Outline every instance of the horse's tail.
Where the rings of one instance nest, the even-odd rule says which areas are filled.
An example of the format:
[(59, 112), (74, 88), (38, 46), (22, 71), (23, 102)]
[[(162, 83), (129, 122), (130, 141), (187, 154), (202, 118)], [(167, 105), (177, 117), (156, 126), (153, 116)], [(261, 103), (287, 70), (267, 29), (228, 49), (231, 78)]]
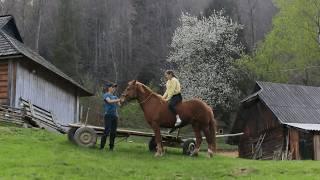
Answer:
[(209, 124), (209, 129), (211, 136), (213, 144), (213, 147), (212, 148), (215, 153), (216, 150), (216, 134), (217, 122), (215, 118), (214, 119), (214, 114), (212, 108), (211, 110), (211, 118)]

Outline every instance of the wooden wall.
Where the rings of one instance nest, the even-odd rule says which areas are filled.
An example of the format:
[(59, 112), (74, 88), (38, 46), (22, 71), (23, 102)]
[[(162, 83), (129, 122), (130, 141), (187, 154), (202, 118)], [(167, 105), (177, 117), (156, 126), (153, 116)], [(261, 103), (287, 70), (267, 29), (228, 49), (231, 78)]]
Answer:
[(73, 123), (78, 121), (78, 109), (77, 109), (79, 101), (75, 87), (71, 85), (63, 79), (58, 77), (51, 72), (37, 65), (28, 63), (22, 60), (17, 63), (16, 93), (15, 106), (19, 107), (19, 98), (21, 97), (27, 100), (29, 100), (34, 104), (53, 112), (59, 122), (63, 124)]
[(314, 134), (313, 138), (313, 142), (314, 156), (314, 160), (320, 160), (320, 137), (319, 133), (315, 133), (317, 134)]
[(9, 101), (8, 92), (8, 61), (5, 61), (0, 63), (0, 104), (3, 104), (8, 105)]
[(244, 135), (240, 136), (239, 147), (239, 157), (246, 158), (252, 158), (253, 152), (254, 152), (254, 148), (260, 136), (266, 133), (265, 138), (261, 146), (262, 152), (262, 159), (272, 159), (275, 152), (280, 150), (283, 145), (284, 136), (283, 127), (278, 121), (270, 110), (261, 102), (257, 100), (257, 102), (244, 109), (243, 115), (241, 121), (245, 121), (243, 129)]
[[(283, 133), (283, 129), (279, 127), (280, 128), (271, 129), (265, 132), (267, 134), (266, 135), (263, 142), (261, 146), (262, 159), (273, 159), (273, 157), (276, 152), (281, 150), (283, 146), (283, 137), (284, 139)], [(248, 137), (244, 136), (240, 138), (239, 149), (239, 157), (251, 159), (253, 155), (255, 146), (260, 136), (254, 136)]]

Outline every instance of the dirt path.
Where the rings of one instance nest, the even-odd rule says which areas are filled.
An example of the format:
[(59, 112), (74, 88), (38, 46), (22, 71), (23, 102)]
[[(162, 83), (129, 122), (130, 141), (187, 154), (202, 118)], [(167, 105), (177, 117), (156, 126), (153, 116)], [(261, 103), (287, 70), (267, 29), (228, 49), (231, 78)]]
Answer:
[(231, 157), (235, 158), (238, 157), (238, 151), (218, 151), (217, 154), (224, 156)]

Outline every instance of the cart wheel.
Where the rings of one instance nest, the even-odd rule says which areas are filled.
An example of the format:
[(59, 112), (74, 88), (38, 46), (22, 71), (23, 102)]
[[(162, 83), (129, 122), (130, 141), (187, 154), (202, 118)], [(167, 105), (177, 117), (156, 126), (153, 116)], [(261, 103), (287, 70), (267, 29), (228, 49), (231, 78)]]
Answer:
[(195, 140), (191, 139), (186, 140), (183, 144), (183, 154), (186, 155), (190, 155), (195, 149)]
[(73, 127), (69, 129), (67, 133), (69, 141), (73, 142), (74, 143), (75, 143), (74, 136), (77, 129), (78, 128)]
[(152, 137), (149, 142), (149, 151), (151, 152), (155, 152), (156, 151), (156, 147), (157, 145), (155, 141), (155, 137)]
[(84, 147), (94, 147), (96, 143), (97, 139), (97, 135), (95, 131), (91, 128), (87, 127), (82, 127), (78, 129), (77, 129), (74, 135), (74, 141), (75, 141), (77, 145)]

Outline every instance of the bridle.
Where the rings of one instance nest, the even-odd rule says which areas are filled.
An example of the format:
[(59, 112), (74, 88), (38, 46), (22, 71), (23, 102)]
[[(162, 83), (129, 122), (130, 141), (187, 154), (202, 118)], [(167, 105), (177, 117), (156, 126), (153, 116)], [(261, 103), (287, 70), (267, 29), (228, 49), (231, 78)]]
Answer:
[[(141, 104), (142, 104), (150, 100), (153, 94), (154, 94), (152, 91), (148, 96), (147, 98), (140, 102), (138, 103)], [(135, 92), (137, 92), (138, 86), (135, 85)]]
[[(142, 104), (147, 102), (151, 99), (152, 95), (158, 95), (156, 94), (155, 93), (151, 91), (147, 98), (140, 102), (138, 100), (139, 104), (143, 105)], [(135, 86), (135, 91), (137, 94), (138, 88), (138, 86)], [(162, 102), (160, 98), (160, 104), (164, 103)], [(123, 96), (125, 96), (125, 94), (120, 95)]]
[[(142, 104), (146, 102), (151, 99), (151, 96), (155, 93), (151, 92), (146, 99), (145, 99), (141, 102), (138, 103), (141, 104)], [(138, 88), (137, 84), (136, 87), (136, 93), (138, 89)]]

